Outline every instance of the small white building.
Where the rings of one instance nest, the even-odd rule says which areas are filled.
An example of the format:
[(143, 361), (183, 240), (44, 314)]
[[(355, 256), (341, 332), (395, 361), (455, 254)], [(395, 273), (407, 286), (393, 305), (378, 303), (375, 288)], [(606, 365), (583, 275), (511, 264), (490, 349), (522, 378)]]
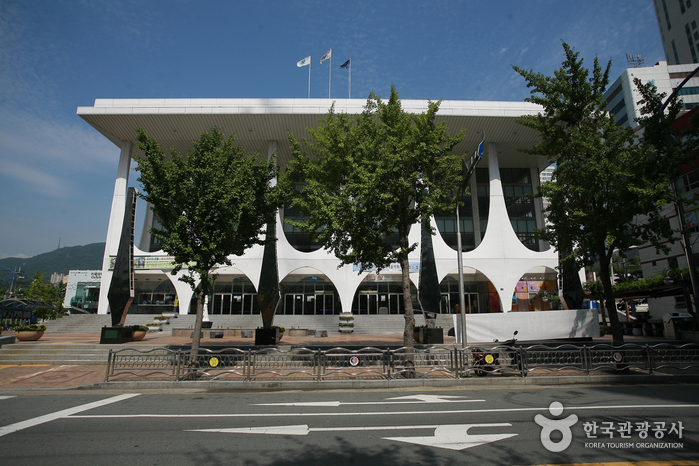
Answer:
[(101, 270), (70, 270), (67, 278), (66, 293), (62, 307), (69, 309), (74, 307), (91, 312), (97, 312), (100, 292), (102, 272)]

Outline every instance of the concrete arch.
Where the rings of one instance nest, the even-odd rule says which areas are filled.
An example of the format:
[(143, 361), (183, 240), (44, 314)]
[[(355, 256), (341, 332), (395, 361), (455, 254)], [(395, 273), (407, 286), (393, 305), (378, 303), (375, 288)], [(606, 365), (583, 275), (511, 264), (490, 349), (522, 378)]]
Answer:
[(523, 275), (513, 291), (512, 301), (513, 307), (516, 306), (518, 311), (529, 311), (552, 310), (554, 307), (554, 303), (551, 298), (558, 295), (557, 273), (555, 269), (544, 266), (534, 267), (531, 268)]
[[(465, 302), (468, 308), (467, 313), (482, 313), (503, 312), (503, 307), (502, 302), (493, 282), (485, 273), (473, 267), (464, 266), (462, 271), (464, 278), (464, 292), (468, 295), (478, 294), (477, 303), (477, 308), (474, 307), (473, 302)], [(458, 268), (453, 268), (440, 278), (440, 291), (444, 300), (445, 293), (449, 294), (448, 305), (448, 309), (453, 312), (458, 302)]]
[(342, 308), (338, 287), (329, 276), (313, 266), (300, 266), (291, 271), (280, 280), (281, 304), (277, 311), (278, 315), (313, 315), (338, 314)]

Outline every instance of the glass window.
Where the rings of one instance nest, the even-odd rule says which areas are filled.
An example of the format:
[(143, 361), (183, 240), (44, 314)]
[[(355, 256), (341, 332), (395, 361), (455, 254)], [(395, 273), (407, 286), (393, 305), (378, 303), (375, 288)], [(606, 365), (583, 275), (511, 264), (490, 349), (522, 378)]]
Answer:
[(537, 251), (539, 250), (538, 242), (534, 235), (534, 230), (536, 226), (534, 200), (531, 196), (533, 192), (531, 180), (530, 169), (526, 168), (503, 168), (501, 171), (501, 178), (503, 185), (503, 191), (509, 218), (513, 229), (522, 243), (530, 249)]

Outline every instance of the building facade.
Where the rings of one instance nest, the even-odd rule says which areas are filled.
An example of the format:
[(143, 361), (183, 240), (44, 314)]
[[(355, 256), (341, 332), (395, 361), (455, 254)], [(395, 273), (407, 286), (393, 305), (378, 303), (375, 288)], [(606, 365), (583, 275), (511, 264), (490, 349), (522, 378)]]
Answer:
[(673, 65), (699, 63), (699, 7), (696, 0), (654, 0), (654, 6), (662, 41), (667, 63)]
[[(607, 108), (615, 117), (617, 124), (633, 128), (637, 131), (642, 131), (635, 119), (641, 116), (638, 100), (642, 99), (633, 81), (635, 77), (644, 82), (652, 81), (660, 92), (670, 96), (679, 86), (696, 68), (696, 64), (669, 65), (662, 61), (652, 66), (627, 69), (609, 88), (605, 95), (607, 102)], [(637, 251), (644, 277), (652, 277), (670, 270), (686, 268), (688, 263), (684, 249), (679, 240), (672, 244), (666, 243), (670, 249), (667, 254), (658, 252), (650, 243), (640, 246)], [(694, 166), (684, 167), (682, 176), (676, 182), (677, 191), (690, 201), (699, 198), (699, 170)], [(691, 231), (691, 249), (695, 262), (699, 264), (699, 224), (697, 220), (699, 213), (699, 205), (689, 201), (685, 206), (685, 217), (684, 222)], [(685, 295), (678, 291), (677, 296), (660, 298), (649, 301), (649, 306), (652, 316), (660, 318), (666, 313), (686, 308)], [(691, 111), (699, 105), (699, 74), (689, 80), (678, 92), (685, 110)], [(663, 214), (674, 230), (679, 230), (682, 223), (676, 205), (670, 204), (663, 207)], [(678, 125), (686, 125), (690, 117), (688, 112), (679, 117)]]
[[(485, 134), (485, 154), (470, 182), (470, 191), (460, 212), (466, 300), (471, 313), (505, 312), (550, 309), (547, 294), (557, 294), (556, 278), (557, 254), (547, 243), (534, 238), (534, 229), (544, 225), (540, 200), (528, 197), (537, 191), (540, 173), (548, 164), (544, 158), (519, 152), (536, 144), (537, 134), (516, 122), (518, 117), (539, 112), (541, 107), (523, 102), (442, 101), (436, 120), (446, 122), (452, 135), (463, 129), (466, 136), (453, 152), (471, 155)], [(98, 313), (107, 313), (112, 258), (116, 256), (123, 219), (132, 158), (139, 150), (135, 140), (138, 128), (142, 128), (165, 148), (175, 147), (181, 155), (191, 151), (200, 134), (216, 126), (226, 135), (234, 134), (238, 145), (265, 158), (275, 154), (282, 171), (291, 158), (287, 135), (290, 130), (297, 139), (308, 135), (307, 128), (315, 128), (334, 102), (336, 111), (354, 114), (363, 111), (364, 100), (292, 99), (98, 99), (92, 107), (78, 107), (78, 115), (121, 149), (104, 255)], [(360, 273), (355, 265), (340, 266), (336, 258), (283, 220), (299, 217), (291, 208), (280, 209), (276, 223), (277, 253), (281, 298), (276, 314), (293, 315), (317, 315), (350, 311), (357, 314), (402, 314), (400, 269), (397, 264), (386, 270)], [(191, 288), (170, 273), (174, 264), (147, 231), (159, 220), (146, 208), (143, 232), (134, 249), (135, 298), (129, 313), (158, 313), (175, 309), (182, 314), (193, 312)], [(214, 293), (209, 299), (209, 314), (252, 314), (261, 272), (263, 246), (251, 247), (242, 257), (232, 257), (233, 265), (218, 268)], [(431, 239), (441, 294), (440, 313), (451, 313), (459, 301), (455, 217), (433, 218), (439, 232)], [(417, 287), (421, 266), (419, 246), (410, 257), (412, 283)], [(417, 113), (426, 111), (428, 101), (402, 100), (404, 110)], [(421, 243), (421, 226), (413, 225), (410, 234), (411, 243)]]
[(72, 308), (76, 308), (93, 313), (97, 312), (100, 290), (102, 274), (102, 270), (71, 270), (68, 275), (66, 285), (66, 292), (63, 304), (63, 307), (68, 309)]

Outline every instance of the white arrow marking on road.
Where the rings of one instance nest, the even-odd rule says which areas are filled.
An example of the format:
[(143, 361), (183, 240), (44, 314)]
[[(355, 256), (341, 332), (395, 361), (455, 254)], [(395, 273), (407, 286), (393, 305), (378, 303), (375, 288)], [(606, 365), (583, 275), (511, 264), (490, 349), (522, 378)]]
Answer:
[(278, 406), (301, 407), (337, 407), (343, 405), (375, 405), (412, 404), (425, 403), (429, 404), (436, 403), (453, 403), (476, 402), (485, 402), (485, 400), (479, 399), (464, 399), (464, 397), (458, 396), (422, 395), (412, 395), (400, 397), (388, 398), (386, 400), (407, 400), (405, 401), (398, 401), (362, 402), (346, 402), (336, 401), (314, 402), (300, 402), (278, 403), (264, 403), (252, 404), (255, 406)]
[[(526, 412), (548, 412), (550, 407), (540, 407), (522, 408), (511, 408), (468, 409), (459, 409), (423, 411), (390, 411), (344, 412), (274, 413), (207, 413), (185, 414), (139, 414), (135, 413), (121, 414), (89, 415), (70, 415), (65, 417), (76, 419), (107, 419), (130, 418), (222, 418), (283, 417), (317, 417), (360, 416), (410, 415), (467, 414)], [(684, 409), (699, 408), (699, 404), (688, 404), (674, 405), (662, 404), (660, 405), (616, 405), (606, 406), (602, 405), (590, 406), (580, 406), (566, 407), (566, 410), (599, 410), (622, 409)]]
[(399, 397), (386, 398), (389, 400), (418, 400), (427, 403), (440, 403), (457, 402), (478, 401), (482, 400), (469, 400), (462, 396), (448, 395), (437, 395), (421, 394), (419, 395), (411, 395)]
[(337, 432), (360, 431), (396, 430), (431, 429), (435, 429), (434, 436), (402, 437), (383, 437), (383, 439), (403, 442), (454, 450), (461, 450), (509, 438), (519, 434), (491, 434), (469, 435), (468, 430), (474, 427), (511, 427), (510, 423), (492, 423), (490, 424), (424, 425), (410, 426), (383, 426), (361, 427), (310, 428), (306, 425), (278, 426), (241, 428), (205, 429), (187, 430), (194, 432), (286, 435), (307, 435), (312, 432)]
[(452, 425), (441, 425), (437, 427), (433, 436), (411, 437), (383, 437), (383, 439), (434, 447), (455, 450), (462, 450), (505, 439), (519, 435), (517, 434), (491, 434), (469, 435), (468, 430), (473, 427), (489, 427), (512, 426), (508, 423), (496, 423), (492, 424), (474, 424)]
[(0, 396), (0, 400), (3, 400), (13, 398), (17, 396)]
[(58, 419), (69, 417), (74, 414), (97, 408), (103, 406), (125, 400), (140, 394), (123, 394), (117, 396), (71, 408), (66, 409), (49, 414), (37, 417), (5, 426), (0, 427), (0, 436), (2, 436), (51, 421)]

